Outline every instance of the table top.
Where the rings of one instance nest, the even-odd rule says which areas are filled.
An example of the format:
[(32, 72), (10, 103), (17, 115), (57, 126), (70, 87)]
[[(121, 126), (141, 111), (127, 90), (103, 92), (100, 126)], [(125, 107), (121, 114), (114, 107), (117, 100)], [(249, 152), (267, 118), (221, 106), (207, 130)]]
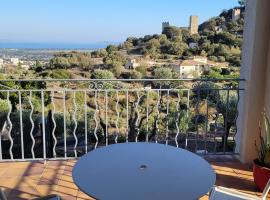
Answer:
[(193, 200), (198, 198), (209, 192), (215, 182), (216, 176), (210, 164), (197, 155), (185, 150), (170, 146), (160, 144), (148, 143), (124, 143), (111, 145), (94, 150), (79, 159), (73, 169), (73, 179), (76, 185), (84, 192), (90, 196), (97, 199), (104, 200), (162, 200), (166, 199), (171, 200), (177, 200), (181, 199), (188, 200)]

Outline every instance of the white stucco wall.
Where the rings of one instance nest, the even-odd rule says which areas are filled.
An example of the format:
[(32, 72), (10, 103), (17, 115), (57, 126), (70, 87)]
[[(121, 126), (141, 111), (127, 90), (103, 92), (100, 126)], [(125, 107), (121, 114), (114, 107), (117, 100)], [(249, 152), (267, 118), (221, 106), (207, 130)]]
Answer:
[(270, 94), (269, 80), (270, 76), (269, 71), (270, 53), (269, 55), (270, 12), (270, 0), (247, 0), (245, 21), (244, 38), (242, 57), (241, 77), (247, 81), (241, 83), (240, 87), (246, 90), (240, 94), (240, 101), (238, 106), (239, 114), (237, 122), (238, 131), (236, 137), (237, 145), (236, 150), (240, 155), (240, 160), (245, 163), (251, 163), (257, 156), (254, 145), (255, 140), (258, 140), (258, 124), (261, 117), (261, 113), (265, 107), (269, 107), (269, 92)]

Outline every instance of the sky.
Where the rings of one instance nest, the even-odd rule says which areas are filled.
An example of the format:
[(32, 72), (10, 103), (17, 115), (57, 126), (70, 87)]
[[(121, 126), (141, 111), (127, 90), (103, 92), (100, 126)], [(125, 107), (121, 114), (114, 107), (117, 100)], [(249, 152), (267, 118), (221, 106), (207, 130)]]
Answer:
[(223, 9), (229, 9), (238, 5), (237, 0), (0, 0), (0, 42), (22, 42), (79, 43), (118, 42), (124, 41), (127, 37), (131, 36), (140, 37), (149, 34), (156, 34), (161, 32), (161, 23), (164, 21), (169, 21), (171, 25), (180, 26), (188, 26), (190, 15), (198, 15), (200, 23), (214, 16), (217, 16)]

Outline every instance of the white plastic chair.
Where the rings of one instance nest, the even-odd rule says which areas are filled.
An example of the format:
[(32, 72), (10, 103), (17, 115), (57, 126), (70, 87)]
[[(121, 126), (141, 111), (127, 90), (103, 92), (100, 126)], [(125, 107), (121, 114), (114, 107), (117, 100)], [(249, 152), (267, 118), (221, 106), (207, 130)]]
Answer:
[(261, 197), (259, 197), (242, 193), (235, 190), (223, 187), (218, 186), (214, 188), (213, 189), (210, 194), (209, 200), (266, 200), (267, 195), (270, 189), (270, 178), (263, 192)]
[(7, 199), (2, 188), (0, 188), (0, 200), (7, 200)]
[[(44, 197), (33, 199), (36, 200), (61, 200), (60, 196), (56, 195), (49, 195)], [(4, 193), (3, 189), (1, 187), (0, 190), (0, 200), (8, 200), (5, 194)]]

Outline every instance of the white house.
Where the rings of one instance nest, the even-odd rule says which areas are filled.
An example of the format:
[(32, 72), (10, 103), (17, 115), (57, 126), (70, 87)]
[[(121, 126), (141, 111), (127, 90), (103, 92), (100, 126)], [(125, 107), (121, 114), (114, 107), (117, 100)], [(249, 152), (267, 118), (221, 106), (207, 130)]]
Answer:
[(218, 33), (222, 33), (223, 31), (223, 27), (221, 26), (215, 26), (215, 32)]
[(189, 48), (193, 49), (197, 47), (198, 46), (197, 43), (193, 42), (190, 42), (189, 44)]
[(10, 62), (14, 65), (18, 65), (20, 61), (18, 58), (10, 58)]
[(21, 69), (22, 68), (26, 70), (29, 70), (30, 66), (26, 64), (21, 65)]
[(179, 74), (180, 76), (180, 78), (195, 78), (201, 75), (203, 71), (204, 67), (204, 64), (200, 62), (192, 60), (183, 60), (185, 61), (181, 61), (178, 63), (173, 65), (173, 70)]
[(135, 68), (139, 66), (139, 63), (137, 63), (136, 59), (130, 59), (129, 57), (127, 64), (125, 66), (126, 69), (137, 69)]
[(3, 68), (4, 62), (4, 60), (0, 58), (0, 68)]
[(210, 61), (206, 58), (208, 57), (198, 56), (196, 56), (192, 58), (194, 59), (184, 60), (179, 62), (172, 65), (173, 70), (179, 74), (180, 76), (180, 78), (197, 78), (201, 76), (204, 71), (209, 69), (211, 67), (220, 67), (224, 68), (228, 67), (229, 64), (226, 62), (221, 63), (217, 62)]

